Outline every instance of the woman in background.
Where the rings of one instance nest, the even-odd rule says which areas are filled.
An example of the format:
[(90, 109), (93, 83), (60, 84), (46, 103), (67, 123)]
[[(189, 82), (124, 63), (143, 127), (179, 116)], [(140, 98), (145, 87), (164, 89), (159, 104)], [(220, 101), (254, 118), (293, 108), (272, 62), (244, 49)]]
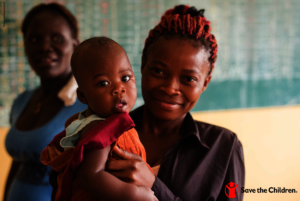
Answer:
[[(217, 201), (231, 200), (232, 195), (239, 191), (234, 188), (244, 186), (245, 174), (243, 148), (235, 133), (223, 128), (194, 120), (189, 112), (195, 105), (203, 91), (205, 91), (211, 79), (213, 70), (217, 55), (217, 45), (215, 37), (211, 33), (210, 22), (203, 16), (204, 10), (197, 10), (193, 7), (185, 6), (178, 6), (173, 9), (168, 10), (162, 17), (159, 23), (149, 34), (143, 51), (141, 71), (142, 77), (142, 90), (144, 105), (130, 113), (141, 141), (145, 148), (147, 156), (147, 162), (152, 168), (155, 175), (149, 170), (145, 162), (138, 156), (120, 149), (115, 152), (122, 160), (107, 161), (107, 168), (112, 174), (124, 181), (137, 185), (143, 185), (152, 189), (159, 201), (178, 201), (182, 200), (191, 201)], [(242, 201), (243, 193), (238, 193), (235, 200)], [(231, 195), (227, 189), (232, 188)]]
[(49, 183), (50, 168), (43, 165), (40, 161), (40, 153), (54, 137), (58, 133), (64, 129), (64, 124), (69, 116), (85, 109), (85, 105), (81, 104), (76, 98), (76, 84), (72, 75), (70, 64), (70, 59), (73, 52), (78, 43), (78, 36), (79, 32), (77, 22), (74, 16), (64, 7), (55, 3), (49, 4), (40, 4), (31, 9), (26, 15), (22, 24), (22, 30), (26, 55), (29, 63), (31, 67), (39, 77), (41, 86), (33, 90), (27, 90), (16, 98), (13, 104), (10, 116), (10, 120), (11, 128), (7, 135), (5, 144), (8, 152), (12, 157), (13, 161), (6, 185), (4, 200), (11, 201), (49, 201), (51, 197), (52, 188)]

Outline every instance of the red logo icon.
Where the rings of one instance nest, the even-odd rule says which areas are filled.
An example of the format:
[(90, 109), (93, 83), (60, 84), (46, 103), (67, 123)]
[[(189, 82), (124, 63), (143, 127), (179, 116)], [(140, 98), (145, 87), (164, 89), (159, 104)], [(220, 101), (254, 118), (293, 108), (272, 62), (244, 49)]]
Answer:
[[(234, 183), (235, 182), (231, 182), (227, 184), (225, 188), (225, 193), (228, 198), (235, 198), (239, 191), (238, 184)], [(236, 191), (237, 188), (237, 193)]]

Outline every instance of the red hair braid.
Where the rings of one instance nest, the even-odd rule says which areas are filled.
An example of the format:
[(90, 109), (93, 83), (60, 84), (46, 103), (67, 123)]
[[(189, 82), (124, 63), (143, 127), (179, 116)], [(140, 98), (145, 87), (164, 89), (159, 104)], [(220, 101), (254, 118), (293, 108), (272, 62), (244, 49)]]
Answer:
[(145, 61), (145, 56), (147, 48), (159, 37), (162, 35), (172, 33), (176, 34), (180, 33), (184, 36), (189, 35), (189, 38), (191, 38), (195, 41), (203, 46), (210, 51), (210, 55), (209, 60), (211, 67), (209, 74), (212, 72), (217, 56), (218, 47), (217, 42), (213, 34), (211, 34), (211, 30), (210, 21), (207, 21), (203, 14), (204, 10), (197, 11), (194, 7), (184, 6), (176, 6), (175, 8), (167, 10), (163, 16), (161, 17), (161, 21), (151, 30), (150, 30), (148, 38), (145, 41), (145, 46), (143, 50), (143, 61)]

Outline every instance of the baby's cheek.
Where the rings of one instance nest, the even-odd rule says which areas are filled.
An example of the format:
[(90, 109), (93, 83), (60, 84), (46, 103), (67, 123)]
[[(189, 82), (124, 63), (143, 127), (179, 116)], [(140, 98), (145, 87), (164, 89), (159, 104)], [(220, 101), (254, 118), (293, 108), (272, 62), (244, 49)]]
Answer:
[(134, 97), (131, 97), (128, 103), (128, 108), (127, 108), (130, 112), (133, 107), (135, 103), (136, 99), (136, 97), (132, 98)]
[[(137, 95), (137, 90), (135, 82), (134, 84), (132, 84), (128, 90), (130, 90), (128, 92), (130, 97), (128, 98), (131, 98), (136, 99)], [(135, 103), (135, 100), (134, 101)]]
[(131, 110), (133, 107), (136, 101), (136, 96), (137, 98), (136, 92), (135, 94), (131, 94), (128, 98), (128, 102), (126, 103), (128, 103), (128, 107), (127, 108), (128, 112), (131, 111)]
[(102, 111), (106, 113), (112, 109), (113, 105), (113, 101), (107, 98), (104, 97), (106, 96), (102, 96), (101, 98), (99, 97), (95, 103), (96, 104), (94, 104), (98, 111)]

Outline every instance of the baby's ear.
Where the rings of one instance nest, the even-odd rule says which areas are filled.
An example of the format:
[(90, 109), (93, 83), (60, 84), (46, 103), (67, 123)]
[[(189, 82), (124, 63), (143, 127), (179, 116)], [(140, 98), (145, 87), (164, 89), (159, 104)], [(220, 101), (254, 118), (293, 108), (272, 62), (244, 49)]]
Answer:
[(84, 104), (87, 104), (87, 102), (86, 98), (84, 94), (80, 89), (78, 86), (77, 91), (77, 96), (80, 102)]

